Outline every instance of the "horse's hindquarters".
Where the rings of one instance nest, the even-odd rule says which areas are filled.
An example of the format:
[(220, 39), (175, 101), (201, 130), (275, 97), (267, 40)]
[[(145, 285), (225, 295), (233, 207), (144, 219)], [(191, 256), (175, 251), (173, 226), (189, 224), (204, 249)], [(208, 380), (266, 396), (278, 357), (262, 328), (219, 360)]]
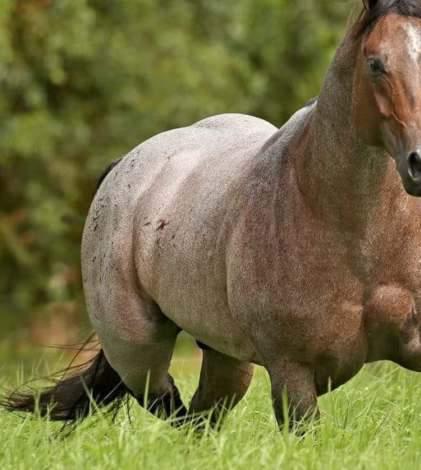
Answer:
[(105, 179), (92, 205), (85, 227), (82, 250), (83, 277), (89, 313), (95, 328), (103, 338), (120, 336), (140, 345), (156, 340), (144, 325), (153, 317), (150, 306), (158, 306), (160, 313), (152, 323), (158, 328), (167, 322), (183, 329), (210, 346), (240, 359), (249, 359), (254, 353), (249, 338), (240, 331), (229, 310), (226, 285), (226, 251), (232, 226), (238, 216), (233, 201), (244, 184), (245, 170), (267, 138), (277, 129), (258, 119), (245, 116), (222, 116), (203, 121), (192, 127), (168, 132), (147, 141), (124, 158)]

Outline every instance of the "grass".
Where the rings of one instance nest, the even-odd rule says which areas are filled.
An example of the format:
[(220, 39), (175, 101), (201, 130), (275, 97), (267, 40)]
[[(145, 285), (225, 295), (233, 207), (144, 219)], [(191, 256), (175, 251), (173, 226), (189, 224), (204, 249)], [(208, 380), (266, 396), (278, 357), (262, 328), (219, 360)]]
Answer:
[[(114, 425), (109, 417), (100, 414), (83, 422), (70, 437), (63, 439), (57, 437), (58, 425), (38, 418), (16, 416), (0, 411), (0, 466), (1, 470), (54, 469), (174, 469), (178, 470), (259, 469), (412, 469), (421, 468), (421, 376), (407, 372), (389, 364), (368, 366), (350, 383), (320, 399), (322, 417), (319, 423), (313, 423), (304, 438), (277, 431), (271, 408), (268, 379), (264, 371), (258, 370), (249, 393), (239, 406), (231, 413), (220, 432), (209, 431), (200, 436), (190, 428), (176, 431), (133, 404), (130, 418), (126, 410), (121, 410)], [(173, 372), (186, 401), (192, 396), (197, 380), (198, 360), (182, 354), (174, 361)], [(15, 383), (17, 379), (8, 367), (9, 380), (4, 377), (2, 385)]]

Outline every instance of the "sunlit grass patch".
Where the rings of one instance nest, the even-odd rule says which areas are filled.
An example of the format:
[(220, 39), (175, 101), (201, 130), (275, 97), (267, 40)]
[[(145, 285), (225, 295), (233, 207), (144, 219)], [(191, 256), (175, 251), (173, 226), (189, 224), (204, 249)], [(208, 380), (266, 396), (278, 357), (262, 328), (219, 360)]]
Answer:
[[(88, 418), (65, 439), (58, 437), (59, 424), (28, 416), (21, 416), (0, 412), (0, 464), (2, 469), (118, 468), (123, 469), (199, 469), (203, 470), (268, 468), (317, 469), (407, 469), (421, 468), (421, 376), (407, 372), (389, 364), (368, 366), (350, 383), (320, 399), (321, 421), (310, 424), (306, 435), (301, 437), (278, 431), (271, 408), (269, 381), (265, 371), (258, 369), (250, 391), (242, 402), (229, 416), (220, 432), (207, 431), (199, 435), (191, 426), (176, 430), (145, 412), (133, 400), (130, 413), (123, 408), (114, 422), (104, 413)], [(181, 355), (175, 361), (172, 369), (185, 400), (191, 397), (197, 382), (199, 363), (197, 356)], [(16, 379), (3, 377), (3, 385)]]

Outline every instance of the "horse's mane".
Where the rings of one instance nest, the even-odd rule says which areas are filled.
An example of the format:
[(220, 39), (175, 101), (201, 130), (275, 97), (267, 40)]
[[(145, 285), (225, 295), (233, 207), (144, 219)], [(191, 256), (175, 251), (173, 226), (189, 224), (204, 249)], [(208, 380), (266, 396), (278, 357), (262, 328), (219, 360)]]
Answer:
[(395, 13), (404, 16), (421, 18), (421, 0), (379, 0), (375, 1), (365, 0), (365, 5), (354, 26), (354, 32), (356, 37), (359, 37), (371, 30), (380, 18), (385, 16), (390, 13)]

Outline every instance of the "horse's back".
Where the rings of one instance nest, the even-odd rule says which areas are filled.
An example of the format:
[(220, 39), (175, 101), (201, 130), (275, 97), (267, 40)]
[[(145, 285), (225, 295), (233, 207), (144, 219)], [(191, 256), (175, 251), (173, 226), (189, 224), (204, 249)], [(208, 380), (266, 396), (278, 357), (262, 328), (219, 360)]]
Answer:
[(156, 166), (159, 161), (165, 165), (172, 161), (186, 175), (188, 169), (182, 165), (191, 158), (191, 165), (212, 161), (216, 162), (221, 159), (229, 159), (235, 155), (244, 159), (264, 143), (267, 138), (277, 131), (276, 127), (264, 120), (251, 116), (240, 114), (221, 114), (203, 119), (187, 127), (171, 130), (157, 135), (140, 145), (137, 150), (141, 159), (139, 163), (152, 158)]
[(241, 132), (250, 133), (262, 131), (267, 131), (272, 132), (276, 131), (275, 126), (260, 118), (249, 115), (237, 113), (227, 113), (208, 117), (196, 122), (186, 129), (198, 128), (202, 128), (210, 130), (227, 131), (231, 129), (236, 129)]
[(259, 118), (241, 114), (222, 114), (201, 120), (190, 126), (166, 131), (156, 135), (142, 143), (125, 156), (114, 171), (113, 177), (109, 177), (100, 192), (113, 194), (113, 198), (122, 199), (127, 202), (137, 200), (140, 194), (149, 193), (153, 184), (158, 183), (161, 191), (165, 191), (166, 185), (163, 181), (169, 178), (173, 184), (178, 178), (187, 179), (193, 171), (198, 172), (202, 169), (209, 181), (213, 179), (212, 170), (217, 170), (222, 165), (231, 165), (231, 171), (238, 164), (254, 155), (267, 139), (278, 130), (273, 125)]
[(204, 212), (209, 204), (209, 191), (215, 197), (224, 198), (224, 192), (241, 178), (242, 168), (255, 157), (264, 144), (278, 129), (262, 119), (240, 114), (224, 114), (203, 119), (190, 126), (167, 131), (157, 135), (145, 141), (124, 157), (118, 165), (105, 179), (93, 203), (93, 207), (97, 206), (97, 201), (106, 197), (112, 199), (115, 206), (119, 207), (120, 214), (135, 210), (149, 217), (157, 216), (168, 207), (170, 211), (175, 199), (187, 188), (189, 194), (185, 197), (186, 201), (192, 198), (194, 189), (194, 205), (201, 205)]

